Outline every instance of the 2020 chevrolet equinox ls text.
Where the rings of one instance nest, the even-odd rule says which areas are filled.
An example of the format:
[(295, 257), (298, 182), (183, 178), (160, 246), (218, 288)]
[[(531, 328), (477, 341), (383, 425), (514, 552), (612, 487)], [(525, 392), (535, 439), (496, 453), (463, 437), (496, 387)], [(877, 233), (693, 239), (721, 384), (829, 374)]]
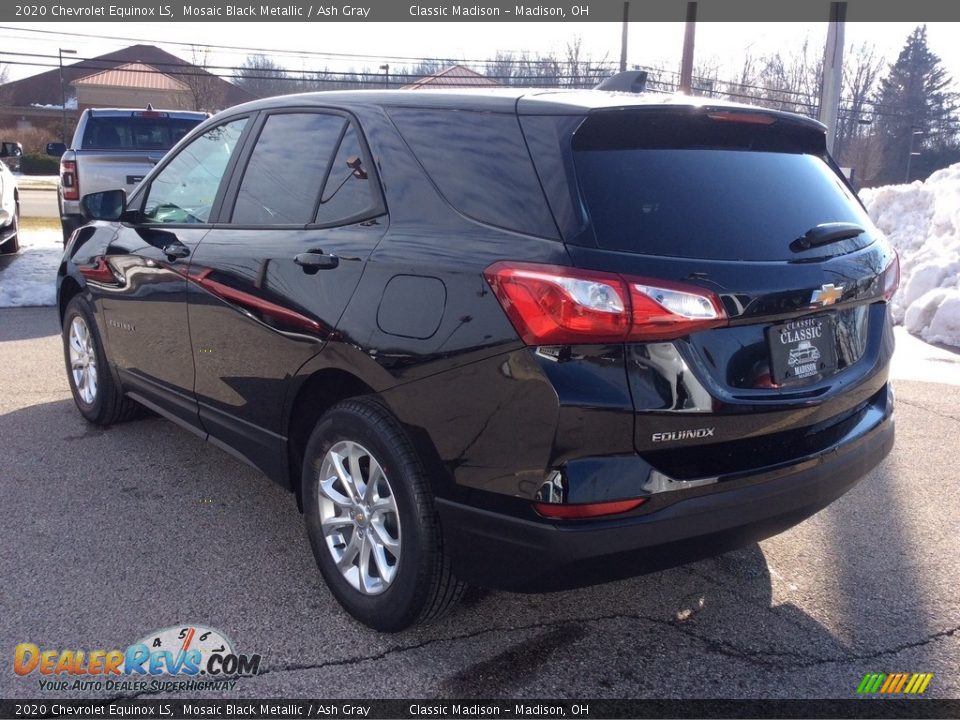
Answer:
[(197, 126), (127, 196), (120, 190), (87, 195), (81, 204), (91, 222), (71, 234), (59, 272), (58, 293), (68, 376), (79, 412), (93, 424), (109, 425), (148, 407), (229, 451), (296, 493), (319, 568), (336, 599), (358, 620), (385, 632), (436, 616), (456, 601), (466, 583), (526, 592), (559, 589), (643, 573), (734, 548), (783, 531), (832, 502), (881, 461), (893, 444), (893, 406), (887, 377), (893, 344), (888, 302), (898, 283), (898, 262), (826, 151), (824, 126), (800, 116), (711, 100), (587, 91), (333, 92), (273, 98), (231, 108)]

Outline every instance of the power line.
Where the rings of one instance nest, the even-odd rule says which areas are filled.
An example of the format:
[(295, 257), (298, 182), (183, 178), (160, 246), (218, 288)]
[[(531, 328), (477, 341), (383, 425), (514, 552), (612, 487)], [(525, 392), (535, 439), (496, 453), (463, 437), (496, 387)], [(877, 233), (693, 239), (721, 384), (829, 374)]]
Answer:
[[(393, 72), (388, 80), (377, 71), (284, 69), (259, 71), (243, 66), (218, 65), (200, 66), (184, 61), (177, 63), (159, 61), (144, 63), (152, 69), (135, 69), (126, 71), (144, 74), (158, 74), (176, 77), (214, 77), (224, 80), (260, 80), (291, 83), (364, 86), (403, 85), (420, 78), (423, 74), (412, 72)], [(800, 111), (815, 113), (819, 107), (811, 94), (789, 89), (755, 85), (696, 76), (700, 86), (709, 85), (713, 94)], [(580, 74), (562, 74), (553, 72), (548, 75), (532, 74), (485, 75), (489, 79), (523, 87), (525, 81), (555, 87), (594, 84), (605, 72), (601, 70)], [(866, 98), (860, 101), (861, 110), (855, 110), (848, 105), (854, 101), (850, 99), (840, 109), (846, 119), (867, 115), (883, 117), (906, 118), (911, 114)], [(501, 60), (484, 62), (537, 71), (545, 65), (555, 68), (562, 62), (524, 59)], [(100, 57), (79, 58), (70, 67), (83, 63), (104, 65), (82, 68), (92, 70), (109, 70), (118, 67), (118, 61), (105, 60)], [(59, 58), (53, 54), (0, 51), (0, 56), (54, 60)], [(8, 65), (32, 67), (57, 68), (59, 63), (7, 60)], [(666, 91), (676, 91), (676, 83), (655, 77), (650, 79), (650, 86), (659, 85)], [(932, 123), (955, 118), (950, 109), (928, 118)], [(677, 76), (677, 72), (649, 67), (652, 74)], [(423, 65), (443, 61), (436, 58), (409, 58)], [(370, 56), (342, 54), (342, 57), (362, 58)]]
[[(78, 37), (102, 41), (109, 40), (186, 48), (193, 50), (221, 50), (254, 54), (284, 55), (302, 58), (313, 57), (340, 60), (367, 60), (372, 62), (388, 60), (416, 62), (428, 59), (414, 56), (384, 55), (326, 52), (305, 50), (289, 50), (285, 49), (183, 42), (119, 36), (106, 36), (77, 32), (68, 32), (0, 25), (0, 30), (36, 33), (48, 35)], [(536, 60), (519, 60), (533, 64), (553, 64), (576, 65), (578, 61), (549, 58), (541, 58)], [(455, 62), (478, 64), (494, 64), (500, 61), (495, 58), (480, 59), (460, 58)], [(615, 62), (602, 60), (590, 64), (606, 64), (615, 67)], [(526, 52), (501, 51), (505, 54), (521, 56)]]

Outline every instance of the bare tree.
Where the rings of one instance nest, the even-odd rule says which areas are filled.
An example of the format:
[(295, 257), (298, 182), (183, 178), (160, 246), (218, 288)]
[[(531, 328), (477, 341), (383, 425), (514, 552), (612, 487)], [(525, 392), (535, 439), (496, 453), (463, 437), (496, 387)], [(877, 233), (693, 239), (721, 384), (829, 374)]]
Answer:
[(822, 64), (822, 54), (815, 52), (806, 38), (798, 50), (788, 53), (778, 51), (756, 59), (750, 54), (746, 54), (738, 81), (722, 83), (722, 90), (731, 100), (758, 104), (770, 108), (809, 115), (815, 115), (818, 107)]
[(698, 61), (694, 66), (692, 76), (692, 86), (691, 90), (694, 95), (702, 95), (710, 97), (714, 96), (720, 90), (719, 73), (719, 62), (715, 55)]
[(5, 64), (0, 63), (0, 105), (6, 105), (10, 104), (10, 88), (6, 87), (6, 84), (9, 80), (9, 67)]
[(587, 88), (595, 86), (608, 74), (603, 68), (607, 63), (607, 54), (598, 60), (593, 59), (590, 55), (583, 52), (582, 47), (582, 38), (578, 35), (566, 43), (564, 76), (562, 84), (573, 88)]
[(209, 65), (209, 49), (194, 47), (192, 53), (192, 67), (187, 67), (184, 74), (179, 77), (189, 89), (189, 99), (190, 109), (201, 111), (214, 112), (223, 108), (226, 97), (226, 89), (223, 80), (206, 70)]
[[(856, 142), (871, 133), (872, 116), (869, 110), (869, 101), (875, 92), (880, 72), (883, 66), (883, 59), (877, 55), (875, 47), (867, 42), (855, 47), (851, 47), (846, 51), (841, 90), (841, 105), (833, 153), (843, 165), (854, 167), (861, 177), (866, 177), (866, 167), (877, 165), (879, 161), (864, 156), (871, 149), (881, 151), (878, 143)], [(857, 163), (853, 162), (855, 154)]]
[(255, 97), (265, 97), (286, 94), (297, 91), (293, 80), (283, 67), (270, 58), (262, 54), (251, 54), (245, 59), (238, 72), (236, 84)]

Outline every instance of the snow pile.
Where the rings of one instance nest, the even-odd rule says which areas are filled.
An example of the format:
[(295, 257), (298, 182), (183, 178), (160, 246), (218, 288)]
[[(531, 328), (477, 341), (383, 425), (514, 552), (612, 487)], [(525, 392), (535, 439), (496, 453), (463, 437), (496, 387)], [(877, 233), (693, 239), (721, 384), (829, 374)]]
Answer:
[(960, 163), (933, 173), (925, 182), (916, 181), (908, 185), (898, 185), (862, 190), (860, 195), (873, 221), (887, 236), (899, 253), (901, 268), (900, 287), (893, 300), (892, 309), (895, 321), (903, 324), (909, 332), (929, 342), (947, 344), (960, 347)]
[(53, 306), (55, 302), (57, 272), (63, 252), (63, 244), (62, 233), (57, 229), (29, 231), (21, 229), (19, 235), (21, 250), (18, 256), (0, 259), (0, 307), (37, 306)]

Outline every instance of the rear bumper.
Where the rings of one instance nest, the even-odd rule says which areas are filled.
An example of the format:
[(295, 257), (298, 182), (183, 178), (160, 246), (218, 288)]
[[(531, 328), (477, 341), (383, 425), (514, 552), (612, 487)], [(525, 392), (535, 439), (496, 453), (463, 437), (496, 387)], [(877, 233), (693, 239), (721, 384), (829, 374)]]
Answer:
[(652, 513), (641, 507), (637, 515), (608, 520), (553, 522), (514, 517), (440, 499), (438, 509), (456, 575), (473, 584), (524, 592), (546, 591), (587, 585), (659, 570), (740, 547), (784, 531), (831, 503), (858, 482), (888, 454), (894, 443), (893, 395), (888, 391), (886, 401), (829, 449), (788, 464), (727, 478), (709, 486), (676, 491), (676, 500), (665, 505), (657, 497)]

